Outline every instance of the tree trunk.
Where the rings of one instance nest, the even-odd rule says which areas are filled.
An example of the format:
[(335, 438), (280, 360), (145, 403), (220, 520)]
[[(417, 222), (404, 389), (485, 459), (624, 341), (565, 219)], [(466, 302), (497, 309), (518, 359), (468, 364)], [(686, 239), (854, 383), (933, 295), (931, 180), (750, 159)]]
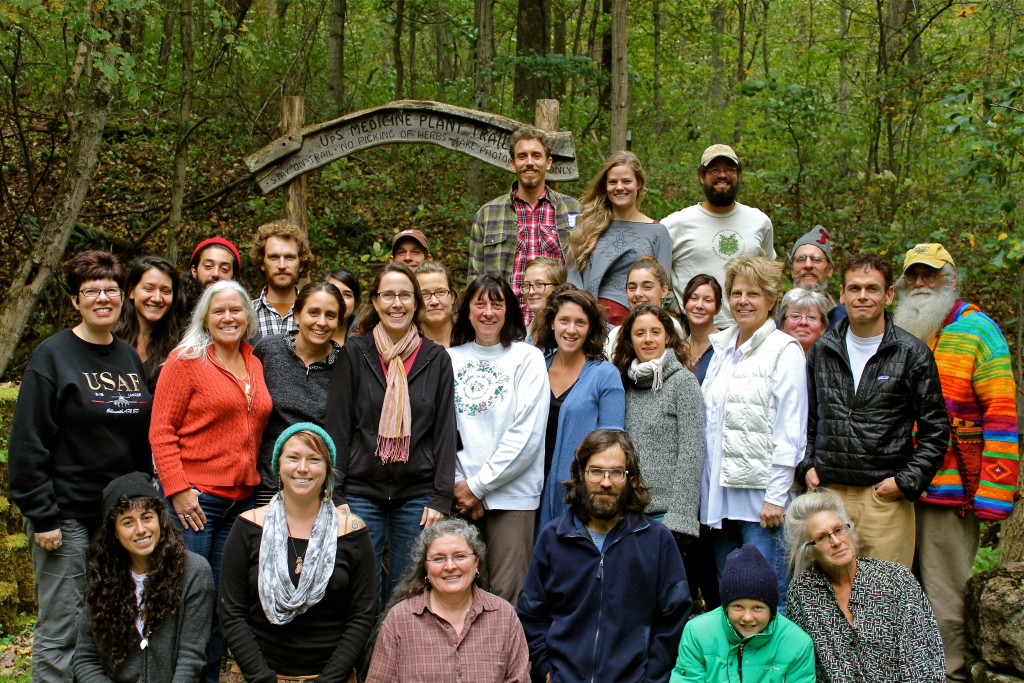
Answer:
[(173, 41), (173, 34), (176, 14), (172, 11), (168, 11), (164, 17), (160, 51), (158, 57), (158, 65), (165, 69), (169, 62)]
[(347, 0), (331, 0), (331, 9), (329, 18), (328, 33), (328, 91), (331, 105), (335, 116), (343, 116), (345, 107), (344, 100), (345, 96), (344, 35), (347, 7)]
[[(721, 52), (721, 46), (724, 40), (726, 17), (726, 3), (722, 0), (717, 0), (710, 6), (710, 21), (713, 33), (710, 60), (712, 70), (710, 100), (713, 104), (711, 108), (725, 108), (728, 104), (729, 98), (728, 89), (724, 86), (728, 81), (725, 65)], [(712, 131), (713, 142), (719, 137), (716, 133)]]
[(172, 263), (178, 263), (181, 240), (180, 232), (183, 221), (183, 202), (187, 179), (188, 137), (190, 133), (192, 96), (195, 82), (193, 29), (193, 0), (180, 0), (180, 17), (179, 21), (182, 59), (182, 88), (179, 109), (177, 140), (173, 162), (174, 170), (165, 256)]
[(517, 15), (517, 34), (516, 55), (518, 60), (515, 71), (513, 101), (516, 108), (524, 114), (533, 110), (536, 100), (548, 96), (548, 78), (538, 74), (537, 70), (524, 65), (523, 61), (532, 57), (544, 57), (549, 53), (550, 15), (550, 0), (519, 0)]
[[(493, 18), (494, 0), (474, 0), (474, 20), (476, 31), (474, 62), (474, 109), (487, 112), (489, 106), (492, 84), (491, 68), (494, 55), (494, 29)], [(485, 202), (484, 191), (483, 161), (472, 157), (467, 166), (467, 192), (476, 205)]]
[[(29, 255), (22, 261), (0, 306), (0, 376), (6, 371), (26, 324), (51, 276), (61, 265), (66, 247), (97, 166), (99, 149), (111, 101), (112, 82), (100, 68), (91, 69), (91, 75), (78, 125), (72, 136), (71, 148), (65, 166), (65, 172), (53, 200), (52, 208)], [(102, 28), (109, 33), (108, 43), (118, 44), (123, 28), (124, 15), (105, 11), (100, 14)], [(105, 45), (96, 46), (96, 53), (106, 56)], [(104, 56), (104, 61), (111, 67), (116, 68), (115, 60)]]
[(417, 83), (416, 68), (416, 61), (417, 56), (416, 51), (417, 27), (415, 23), (410, 21), (408, 26), (409, 44), (409, 50), (408, 63), (409, 67), (408, 90), (408, 99), (416, 99), (416, 87)]
[(396, 5), (396, 16), (392, 44), (392, 50), (395, 67), (396, 76), (395, 81), (395, 99), (398, 100), (404, 99), (404, 64), (401, 46), (402, 44), (403, 21), (405, 9), (405, 0), (397, 0)]
[[(567, 44), (566, 27), (568, 19), (565, 9), (565, 0), (555, 0), (551, 8), (553, 19), (553, 40), (551, 52), (564, 57), (567, 51)], [(558, 77), (551, 85), (551, 97), (561, 100), (566, 92), (566, 81), (565, 77)]]
[(627, 146), (629, 92), (628, 87), (628, 39), (627, 10), (628, 0), (613, 0), (612, 9), (612, 60), (611, 99), (612, 103), (611, 118), (610, 152), (625, 150)]

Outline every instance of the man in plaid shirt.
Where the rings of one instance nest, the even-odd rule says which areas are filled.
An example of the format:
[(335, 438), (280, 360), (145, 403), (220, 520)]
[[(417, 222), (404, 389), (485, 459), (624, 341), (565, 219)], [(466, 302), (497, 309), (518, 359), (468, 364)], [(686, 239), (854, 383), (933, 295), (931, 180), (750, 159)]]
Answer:
[(532, 321), (533, 313), (523, 302), (521, 288), (526, 263), (538, 257), (547, 256), (563, 263), (568, 236), (581, 209), (578, 201), (545, 186), (545, 175), (553, 163), (545, 132), (524, 126), (512, 134), (509, 140), (510, 164), (517, 179), (511, 186), (510, 192), (493, 199), (478, 210), (471, 230), (469, 253), (469, 281), (489, 270), (497, 271), (509, 282), (520, 301), (527, 325)]
[(249, 342), (254, 344), (262, 337), (291, 331), (298, 328), (293, 319), (293, 308), (298, 292), (298, 283), (313, 262), (313, 257), (306, 236), (298, 226), (286, 220), (279, 220), (261, 226), (256, 233), (250, 253), (252, 263), (257, 264), (264, 275), (266, 283), (258, 298), (252, 301), (258, 325), (258, 331)]

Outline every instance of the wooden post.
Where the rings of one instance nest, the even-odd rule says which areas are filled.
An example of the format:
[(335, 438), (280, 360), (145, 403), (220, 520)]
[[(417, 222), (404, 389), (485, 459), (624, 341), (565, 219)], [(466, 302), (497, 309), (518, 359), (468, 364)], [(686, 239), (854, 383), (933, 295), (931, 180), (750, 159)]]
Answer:
[[(303, 232), (308, 234), (306, 195), (306, 183), (305, 174), (289, 181), (285, 189), (285, 218), (300, 227)], [(304, 98), (300, 96), (282, 96), (281, 119), (279, 126), (279, 132), (282, 136), (300, 131), (304, 125)]]
[[(535, 127), (543, 131), (554, 132), (558, 130), (560, 109), (560, 101), (552, 99), (539, 99), (536, 101), (535, 118)], [(557, 191), (558, 184), (549, 180), (545, 184), (552, 189)]]
[(559, 123), (560, 103), (558, 100), (550, 99), (540, 99), (536, 101), (535, 120), (535, 126), (541, 130), (554, 132), (558, 130)]

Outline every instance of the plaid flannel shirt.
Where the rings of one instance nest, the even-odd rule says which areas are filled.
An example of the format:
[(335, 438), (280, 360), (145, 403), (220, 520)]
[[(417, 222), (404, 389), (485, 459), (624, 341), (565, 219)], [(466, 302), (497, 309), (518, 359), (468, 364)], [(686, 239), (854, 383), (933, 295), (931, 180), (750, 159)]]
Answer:
[[(516, 252), (520, 240), (518, 216), (514, 200), (519, 182), (513, 182), (509, 193), (500, 196), (483, 205), (476, 214), (470, 236), (468, 280), (471, 281), (485, 272), (492, 270), (497, 271), (511, 283), (513, 276)], [(546, 187), (546, 197), (554, 212), (554, 224), (561, 255), (566, 254), (568, 234), (575, 223), (575, 216), (581, 212), (580, 203), (575, 199)], [(515, 292), (519, 293), (518, 286), (513, 284)]]
[(256, 341), (263, 337), (290, 331), (297, 329), (293, 319), (294, 313), (294, 303), (283, 318), (274, 307), (268, 303), (266, 299), (267, 287), (264, 287), (259, 297), (251, 302), (257, 319), (258, 331), (248, 342), (254, 345)]

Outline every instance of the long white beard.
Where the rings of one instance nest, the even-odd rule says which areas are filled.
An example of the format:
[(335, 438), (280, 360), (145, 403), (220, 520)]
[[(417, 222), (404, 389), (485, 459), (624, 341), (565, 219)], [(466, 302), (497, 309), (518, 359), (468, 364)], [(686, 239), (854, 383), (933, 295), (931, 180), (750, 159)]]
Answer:
[[(925, 342), (930, 341), (940, 330), (943, 323), (956, 302), (957, 294), (953, 287), (946, 286), (939, 290), (932, 290), (928, 286), (902, 291), (894, 313), (894, 323)], [(926, 295), (916, 294), (927, 291)]]

